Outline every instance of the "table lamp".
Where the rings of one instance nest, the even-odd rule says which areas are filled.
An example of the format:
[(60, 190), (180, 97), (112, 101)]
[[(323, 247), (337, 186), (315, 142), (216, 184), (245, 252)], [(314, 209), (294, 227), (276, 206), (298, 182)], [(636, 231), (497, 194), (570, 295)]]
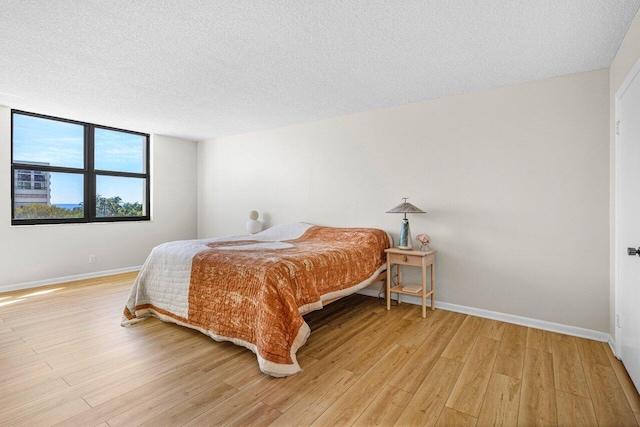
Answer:
[(389, 213), (403, 213), (404, 217), (402, 221), (399, 243), (397, 247), (400, 249), (404, 249), (408, 250), (412, 249), (412, 241), (410, 231), (409, 223), (406, 214), (409, 213), (427, 213), (407, 202), (408, 197), (403, 197), (403, 202), (386, 212)]

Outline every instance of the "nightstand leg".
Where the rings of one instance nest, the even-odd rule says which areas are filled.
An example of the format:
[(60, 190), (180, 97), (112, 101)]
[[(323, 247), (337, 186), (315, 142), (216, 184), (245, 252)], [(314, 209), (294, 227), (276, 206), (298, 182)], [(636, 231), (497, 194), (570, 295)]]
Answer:
[(435, 300), (435, 262), (431, 264), (431, 288), (432, 292), (431, 297), (431, 310), (434, 310)]
[[(398, 280), (398, 285), (401, 285), (402, 283), (402, 271), (401, 266), (400, 264), (396, 264)], [(401, 303), (401, 294), (399, 293), (397, 293), (397, 304), (400, 305)]]
[(391, 273), (391, 264), (387, 258), (387, 270), (386, 291), (386, 300), (387, 310), (390, 310), (390, 303)]
[(423, 256), (422, 263), (422, 317), (426, 319), (426, 264), (425, 259)]

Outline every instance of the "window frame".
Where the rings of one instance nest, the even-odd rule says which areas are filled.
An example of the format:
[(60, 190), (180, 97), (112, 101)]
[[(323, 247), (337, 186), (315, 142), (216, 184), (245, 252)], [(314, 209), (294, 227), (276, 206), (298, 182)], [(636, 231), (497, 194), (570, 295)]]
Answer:
[[(24, 111), (12, 109), (11, 114), (11, 226), (53, 224), (129, 222), (134, 221), (150, 221), (151, 201), (150, 134), (83, 122)], [(38, 118), (69, 123), (82, 126), (84, 130), (83, 146), (84, 152), (84, 168), (79, 168), (21, 163), (14, 163), (14, 118), (16, 114)], [(15, 182), (17, 170), (25, 170), (47, 172), (70, 173), (83, 176), (84, 184), (83, 200), (84, 214), (82, 218), (16, 219), (15, 214)], [(140, 136), (144, 138), (144, 173), (103, 170), (95, 170), (94, 162), (95, 129), (101, 129)], [(98, 176), (107, 176), (129, 178), (137, 178), (145, 180), (143, 209), (144, 215), (132, 217), (96, 217), (96, 184)]]

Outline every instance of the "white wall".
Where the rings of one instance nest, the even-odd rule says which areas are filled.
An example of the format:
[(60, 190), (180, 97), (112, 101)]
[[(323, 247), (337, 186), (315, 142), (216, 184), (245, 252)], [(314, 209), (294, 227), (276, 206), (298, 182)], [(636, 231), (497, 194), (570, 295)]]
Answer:
[[(0, 211), (2, 215), (0, 222), (0, 292), (27, 284), (54, 282), (56, 278), (84, 275), (138, 266), (142, 264), (153, 247), (166, 241), (196, 238), (196, 160), (197, 146), (196, 142), (156, 135), (152, 135), (152, 221), (148, 222), (33, 226), (11, 226), (10, 171), (11, 158), (10, 108), (0, 106)], [(96, 254), (96, 264), (88, 264), (88, 254)]]
[(431, 235), (437, 254), (438, 300), (599, 331), (609, 331), (608, 203), (609, 149), (608, 124), (609, 70), (600, 70), (530, 83), (352, 115), (300, 125), (200, 142), (198, 146), (198, 237), (244, 234), (248, 210), (258, 209), (268, 225), (297, 221), (336, 226), (373, 226), (390, 231), (397, 240), (401, 215), (384, 213), (406, 197), (429, 214), (409, 216), (413, 235), (424, 231)]
[(634, 65), (640, 58), (640, 9), (631, 24), (623, 41), (610, 67), (610, 244), (611, 246), (610, 257), (610, 332), (613, 337), (615, 328), (614, 324), (615, 306), (615, 271), (614, 267), (615, 259), (614, 245), (615, 235), (615, 195), (616, 191), (615, 182), (615, 159), (616, 155), (615, 148), (615, 95)]

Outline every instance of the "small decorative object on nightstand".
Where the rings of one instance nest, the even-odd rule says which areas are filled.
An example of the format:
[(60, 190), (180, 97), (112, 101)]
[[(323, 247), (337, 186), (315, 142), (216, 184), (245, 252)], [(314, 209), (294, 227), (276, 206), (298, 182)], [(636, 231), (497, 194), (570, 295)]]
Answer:
[(426, 234), (420, 234), (416, 236), (416, 240), (420, 243), (420, 247), (419, 250), (429, 250), (429, 245), (431, 242), (430, 236)]
[[(396, 248), (385, 249), (387, 256), (387, 269), (386, 296), (387, 310), (391, 309), (391, 293), (398, 293), (398, 304), (401, 304), (401, 295), (408, 295), (421, 296), (422, 304), (422, 317), (426, 318), (426, 298), (431, 297), (430, 304), (431, 310), (434, 310), (435, 296), (435, 250), (428, 250), (424, 251), (416, 250), (404, 250)], [(402, 283), (402, 265), (421, 267), (422, 271), (422, 281), (421, 285), (411, 285)], [(397, 285), (391, 287), (392, 278), (392, 274), (391, 270), (392, 264), (396, 264), (398, 281)], [(427, 292), (427, 267), (430, 266), (430, 290)]]
[(246, 225), (247, 231), (247, 232), (251, 234), (255, 234), (261, 231), (262, 231), (262, 223), (258, 220), (259, 214), (257, 211), (253, 210), (249, 212), (249, 220)]

